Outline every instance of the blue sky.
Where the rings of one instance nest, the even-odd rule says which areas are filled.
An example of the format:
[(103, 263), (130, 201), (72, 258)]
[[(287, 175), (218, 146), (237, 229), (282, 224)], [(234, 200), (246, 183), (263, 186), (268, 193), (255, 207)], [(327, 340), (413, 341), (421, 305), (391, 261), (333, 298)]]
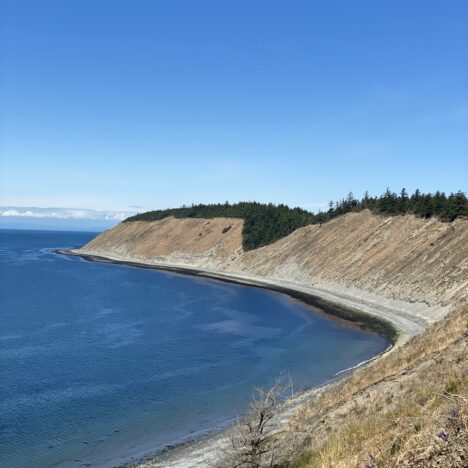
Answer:
[(2, 1), (1, 116), (1, 206), (56, 207), (128, 211), (177, 206), (184, 203), (253, 200), (302, 206), (314, 210), (349, 193), (381, 193), (386, 188), (431, 191), (466, 191), (468, 143), (468, 1), (327, 1), (244, 1), (114, 0)]

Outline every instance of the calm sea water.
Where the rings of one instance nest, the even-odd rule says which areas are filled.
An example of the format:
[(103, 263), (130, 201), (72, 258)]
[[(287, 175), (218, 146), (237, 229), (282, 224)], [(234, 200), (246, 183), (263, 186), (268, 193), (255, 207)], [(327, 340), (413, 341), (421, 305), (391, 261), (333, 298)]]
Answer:
[(0, 467), (113, 466), (224, 424), (237, 414), (248, 401), (253, 385), (270, 385), (281, 372), (289, 373), (298, 387), (316, 386), (333, 377), (338, 371), (370, 358), (386, 348), (389, 342), (381, 336), (346, 327), (281, 294), (264, 290), (175, 274), (116, 265), (95, 263), (51, 253), (51, 249), (79, 247), (95, 235), (86, 233), (0, 230), (0, 324)]

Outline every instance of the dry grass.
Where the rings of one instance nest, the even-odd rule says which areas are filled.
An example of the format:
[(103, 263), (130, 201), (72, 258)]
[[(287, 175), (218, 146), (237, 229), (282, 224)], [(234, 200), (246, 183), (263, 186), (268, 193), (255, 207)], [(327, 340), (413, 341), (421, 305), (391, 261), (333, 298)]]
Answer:
[(467, 344), (468, 340), (468, 308), (466, 304), (457, 308), (443, 320), (435, 324), (419, 336), (341, 382), (324, 390), (319, 397), (300, 409), (290, 424), (290, 436), (302, 436), (302, 447), (295, 460), (288, 463), (289, 467), (365, 467), (378, 468), (398, 466), (445, 467), (468, 466), (468, 406), (467, 402), (468, 388)]

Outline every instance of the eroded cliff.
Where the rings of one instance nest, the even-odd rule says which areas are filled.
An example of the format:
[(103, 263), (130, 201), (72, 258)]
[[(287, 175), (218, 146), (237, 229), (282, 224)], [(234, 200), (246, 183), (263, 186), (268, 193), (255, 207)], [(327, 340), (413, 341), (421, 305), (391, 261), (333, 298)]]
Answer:
[(350, 213), (325, 224), (307, 226), (272, 244), (252, 251), (244, 252), (242, 248), (242, 220), (229, 218), (201, 219), (184, 219), (166, 218), (160, 221), (123, 223), (97, 237), (81, 249), (81, 252), (125, 259), (244, 273), (337, 290), (341, 289), (352, 290), (357, 294), (364, 292), (397, 300), (447, 306), (462, 301), (468, 294), (468, 221), (460, 219), (448, 224), (432, 219), (427, 220), (408, 215), (391, 217), (377, 216), (366, 210), (358, 213)]

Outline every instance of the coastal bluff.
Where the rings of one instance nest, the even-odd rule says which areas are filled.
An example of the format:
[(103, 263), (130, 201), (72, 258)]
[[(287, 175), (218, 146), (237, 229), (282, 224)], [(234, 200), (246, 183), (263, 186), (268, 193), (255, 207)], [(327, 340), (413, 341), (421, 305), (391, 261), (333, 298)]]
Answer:
[(430, 322), (442, 317), (453, 304), (461, 302), (468, 297), (468, 221), (462, 218), (450, 223), (442, 222), (435, 218), (424, 219), (409, 215), (385, 217), (365, 210), (357, 213), (349, 213), (325, 223), (306, 226), (271, 244), (254, 250), (244, 251), (242, 247), (242, 219), (228, 218), (201, 219), (168, 217), (157, 221), (138, 221), (122, 223), (99, 235), (74, 253), (105, 257), (117, 260), (140, 262), (151, 265), (169, 265), (184, 268), (206, 269), (229, 273), (244, 274), (318, 288), (335, 293), (344, 293), (373, 302), (390, 301), (393, 306), (412, 309)]
[[(234, 218), (165, 218), (160, 220), (124, 222), (98, 236), (80, 249), (65, 252), (94, 260), (133, 263), (138, 266), (167, 269), (273, 288), (280, 286), (284, 291), (298, 291), (377, 316), (392, 322), (404, 337), (392, 351), (356, 370), (349, 376), (312, 394), (304, 394), (301, 401), (280, 413), (278, 427), (282, 431), (277, 459), (287, 468), (338, 467), (362, 467), (372, 454), (371, 463), (377, 460), (380, 466), (463, 466), (468, 455), (464, 441), (468, 419), (466, 367), (468, 300), (468, 221), (463, 216), (449, 223), (434, 218), (426, 219), (411, 215), (383, 216), (363, 210), (340, 216), (326, 223), (307, 225), (266, 246), (245, 251), (242, 245), (243, 220)], [(142, 468), (214, 466), (223, 459), (223, 449), (229, 440), (224, 433), (215, 437), (197, 441), (141, 463)], [(449, 435), (443, 441), (439, 434)]]

